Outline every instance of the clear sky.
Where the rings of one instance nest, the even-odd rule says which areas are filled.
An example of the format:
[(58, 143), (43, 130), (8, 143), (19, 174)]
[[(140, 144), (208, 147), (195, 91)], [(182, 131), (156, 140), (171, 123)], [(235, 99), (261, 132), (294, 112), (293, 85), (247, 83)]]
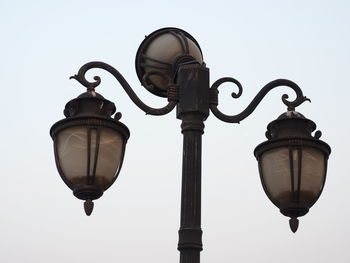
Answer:
[(109, 75), (97, 70), (103, 82), (97, 91), (115, 103), (131, 133), (127, 147), (124, 165), (117, 181), (95, 204), (95, 209), (91, 217), (84, 216), (82, 201), (76, 199), (60, 178), (56, 169), (49, 130), (52, 124), (62, 118), (64, 104), (84, 91), (78, 82), (68, 79), (86, 62), (100, 60), (111, 64), (121, 72), (144, 101), (153, 106), (165, 105), (166, 101), (155, 97), (142, 88), (136, 76), (134, 65), (136, 51), (144, 36), (160, 28), (169, 26), (182, 28), (194, 36), (200, 44), (206, 62), (211, 71), (211, 84), (220, 77), (231, 76), (240, 80), (244, 88), (242, 97), (234, 101), (228, 94), (236, 89), (228, 85), (220, 95), (220, 109), (231, 114), (240, 112), (266, 83), (277, 78), (288, 78), (299, 84), (312, 103), (305, 103), (297, 109), (315, 122), (332, 148), (326, 185), (322, 196), (306, 216), (301, 218), (298, 232), (294, 234), (289, 230), (288, 221), (268, 199), (262, 189), (253, 152), (256, 145), (263, 141), (266, 125), (286, 110), (279, 97), (289, 89), (284, 88), (276, 89), (268, 95), (253, 114), (239, 125), (223, 123), (212, 115), (208, 118), (203, 139), (203, 198), (202, 221), (204, 249), (201, 262), (241, 263), (350, 262), (350, 215), (349, 132), (350, 6), (349, 1), (102, 1), (2, 1), (1, 5), (0, 28), (0, 44), (1, 110), (2, 114), (0, 163), (1, 167), (0, 262), (7, 263), (33, 262), (37, 263), (116, 262), (130, 263), (143, 262), (161, 263), (178, 261), (177, 236), (179, 225), (182, 140), (179, 121), (174, 113), (161, 117), (147, 116), (133, 104), (115, 80)]

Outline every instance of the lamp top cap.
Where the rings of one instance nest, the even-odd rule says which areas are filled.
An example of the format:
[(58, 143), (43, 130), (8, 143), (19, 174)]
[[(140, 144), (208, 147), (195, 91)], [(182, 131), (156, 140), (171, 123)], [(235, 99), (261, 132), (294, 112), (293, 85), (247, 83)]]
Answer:
[(78, 99), (89, 98), (103, 99), (103, 100), (105, 99), (102, 95), (98, 93), (93, 90), (90, 90), (81, 94), (77, 97)]
[(306, 119), (304, 115), (296, 111), (289, 111), (288, 109), (288, 111), (280, 115), (277, 119), (277, 120), (286, 119), (294, 118), (299, 119)]

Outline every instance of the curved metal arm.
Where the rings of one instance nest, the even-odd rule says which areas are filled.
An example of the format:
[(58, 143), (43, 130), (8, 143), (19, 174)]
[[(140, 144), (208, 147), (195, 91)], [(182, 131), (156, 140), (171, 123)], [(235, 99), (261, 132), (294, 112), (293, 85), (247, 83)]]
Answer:
[(252, 113), (268, 92), (277, 87), (281, 86), (285, 86), (289, 87), (295, 91), (297, 98), (293, 101), (286, 100), (290, 97), (286, 94), (282, 94), (282, 99), (283, 103), (287, 106), (289, 111), (294, 111), (296, 107), (306, 101), (312, 101), (304, 96), (302, 91), (299, 86), (295, 83), (289, 80), (285, 79), (277, 79), (266, 84), (259, 92), (245, 109), (239, 114), (230, 116), (223, 113), (217, 108), (218, 102), (218, 87), (222, 84), (226, 82), (231, 82), (237, 85), (238, 89), (239, 89), (238, 93), (232, 93), (232, 98), (238, 98), (241, 96), (243, 89), (241, 84), (236, 79), (230, 78), (223, 78), (216, 81), (210, 88), (211, 92), (212, 101), (211, 102), (210, 108), (213, 114), (219, 119), (226, 122), (233, 123), (238, 123), (247, 117)]
[[(150, 107), (140, 100), (131, 87), (118, 70), (111, 66), (103, 62), (94, 61), (85, 64), (79, 69), (78, 74), (70, 77), (70, 79), (76, 79), (80, 83), (87, 88), (88, 91), (93, 91), (101, 82), (101, 78), (98, 76), (94, 76), (94, 82), (91, 82), (86, 79), (85, 75), (87, 71), (94, 68), (98, 68), (106, 70), (114, 76), (123, 88), (128, 95), (131, 100), (142, 110), (147, 114), (154, 115), (164, 115), (168, 113), (173, 110), (177, 103), (178, 94), (176, 86), (169, 86), (168, 97), (168, 104), (161, 108), (154, 108)], [(155, 74), (151, 72), (147, 75)]]

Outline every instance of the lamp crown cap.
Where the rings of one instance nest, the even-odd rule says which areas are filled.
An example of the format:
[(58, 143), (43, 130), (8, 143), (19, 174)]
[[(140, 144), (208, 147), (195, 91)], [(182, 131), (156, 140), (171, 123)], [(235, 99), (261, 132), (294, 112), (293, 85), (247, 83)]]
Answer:
[(90, 98), (105, 99), (102, 95), (98, 93), (93, 90), (89, 90), (89, 91), (83, 93), (78, 96), (77, 98), (81, 99), (82, 98)]
[(277, 118), (278, 120), (283, 119), (295, 118), (306, 119), (304, 115), (296, 111), (289, 111), (288, 109), (288, 111), (282, 114)]

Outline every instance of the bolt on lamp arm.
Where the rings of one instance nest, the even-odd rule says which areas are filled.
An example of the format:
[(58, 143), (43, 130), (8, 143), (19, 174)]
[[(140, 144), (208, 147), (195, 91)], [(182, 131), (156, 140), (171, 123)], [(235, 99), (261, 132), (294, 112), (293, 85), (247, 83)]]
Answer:
[(288, 107), (288, 111), (294, 111), (296, 107), (306, 101), (311, 101), (310, 99), (304, 96), (302, 91), (299, 86), (295, 83), (289, 80), (285, 79), (277, 79), (266, 84), (258, 93), (253, 99), (247, 107), (240, 113), (236, 115), (227, 115), (221, 112), (217, 107), (218, 103), (218, 89), (220, 85), (226, 82), (231, 82), (235, 84), (238, 88), (238, 93), (233, 92), (231, 95), (234, 98), (239, 98), (242, 94), (243, 88), (239, 81), (233, 78), (227, 77), (218, 80), (211, 86), (210, 91), (210, 100), (211, 98), (210, 108), (213, 114), (219, 119), (225, 122), (234, 123), (238, 123), (242, 120), (249, 116), (256, 108), (268, 92), (277, 87), (281, 86), (285, 86), (289, 87), (295, 91), (296, 95), (296, 99), (293, 101), (288, 101), (289, 96), (286, 94), (282, 95), (282, 100), (284, 104)]
[[(94, 82), (88, 81), (85, 76), (86, 72), (91, 69), (97, 68), (105, 70), (112, 74), (117, 80), (123, 88), (131, 100), (142, 110), (147, 114), (154, 115), (164, 115), (172, 111), (177, 104), (178, 98), (178, 90), (176, 86), (169, 84), (168, 97), (168, 104), (161, 108), (153, 108), (147, 105), (139, 98), (125, 79), (118, 70), (106, 63), (97, 61), (93, 61), (85, 64), (79, 69), (78, 74), (70, 77), (70, 79), (75, 79), (81, 84), (87, 88), (87, 91), (94, 91), (97, 86), (101, 84), (101, 78), (98, 76), (94, 76)], [(145, 76), (146, 78), (152, 75), (158, 75), (162, 77), (161, 73), (157, 72), (150, 72)]]

